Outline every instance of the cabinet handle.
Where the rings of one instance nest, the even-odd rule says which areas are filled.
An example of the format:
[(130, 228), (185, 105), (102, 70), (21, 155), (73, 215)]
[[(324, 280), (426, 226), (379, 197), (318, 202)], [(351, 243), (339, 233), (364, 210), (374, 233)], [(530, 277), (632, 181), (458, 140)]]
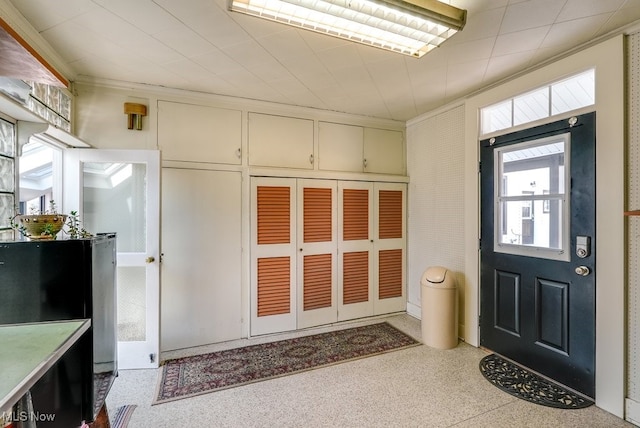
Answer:
[(236, 152), (238, 158), (241, 158), (242, 153), (241, 148), (238, 148)]
[(312, 153), (309, 158), (310, 164), (313, 164), (314, 162), (314, 156)]
[(363, 165), (365, 169), (367, 166), (367, 159), (365, 159), (367, 158), (363, 159)]

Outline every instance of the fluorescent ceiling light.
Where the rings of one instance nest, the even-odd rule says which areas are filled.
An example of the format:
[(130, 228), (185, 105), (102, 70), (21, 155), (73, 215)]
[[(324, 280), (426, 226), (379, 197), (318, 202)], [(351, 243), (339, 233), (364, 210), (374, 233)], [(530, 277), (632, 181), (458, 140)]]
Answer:
[(235, 11), (353, 41), (419, 58), (463, 28), (466, 21), (466, 10), (460, 9), (436, 0), (413, 0), (409, 1), (395, 0), (230, 0), (230, 10)]

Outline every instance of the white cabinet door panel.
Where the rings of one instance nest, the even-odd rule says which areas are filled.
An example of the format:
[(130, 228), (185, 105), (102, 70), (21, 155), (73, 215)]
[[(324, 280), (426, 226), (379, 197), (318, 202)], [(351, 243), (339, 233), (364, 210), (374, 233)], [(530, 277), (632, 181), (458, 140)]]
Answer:
[(241, 161), (240, 151), (241, 143), (242, 115), (241, 111), (165, 101), (158, 101), (158, 143), (163, 155), (163, 160), (203, 162), (240, 165)]
[(405, 161), (403, 135), (401, 131), (388, 130), (369, 128), (364, 128), (364, 148), (365, 172), (385, 174), (393, 174), (404, 175), (405, 171)]
[(318, 161), (319, 169), (330, 171), (361, 172), (363, 169), (363, 141), (364, 135), (362, 127), (325, 122), (319, 122), (319, 148)]
[(241, 173), (237, 172), (164, 168), (162, 176), (162, 252), (161, 347), (163, 351), (203, 345), (240, 338), (242, 334), (241, 277)]
[(249, 113), (248, 118), (249, 164), (253, 166), (307, 169), (313, 169), (314, 124), (313, 120), (286, 117), (255, 113)]

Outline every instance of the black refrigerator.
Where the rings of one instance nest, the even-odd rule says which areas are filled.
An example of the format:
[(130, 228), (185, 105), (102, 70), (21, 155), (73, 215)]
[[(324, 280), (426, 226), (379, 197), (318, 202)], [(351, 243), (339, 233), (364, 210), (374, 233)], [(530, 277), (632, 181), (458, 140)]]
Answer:
[(34, 411), (41, 413), (56, 413), (56, 419), (54, 423), (41, 426), (79, 426), (82, 421), (90, 422), (94, 420), (101, 408), (117, 374), (116, 297), (116, 234), (100, 234), (92, 238), (37, 241), (22, 241), (0, 242), (0, 324), (5, 324), (90, 318), (92, 327), (39, 382), (31, 389)]

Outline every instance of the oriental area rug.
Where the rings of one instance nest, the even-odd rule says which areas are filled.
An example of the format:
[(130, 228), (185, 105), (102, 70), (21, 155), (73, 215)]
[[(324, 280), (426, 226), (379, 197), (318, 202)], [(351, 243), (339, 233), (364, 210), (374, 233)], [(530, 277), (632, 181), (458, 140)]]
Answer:
[(181, 358), (166, 361), (161, 367), (154, 404), (162, 403), (292, 374), (415, 346), (421, 344), (417, 340), (396, 329), (387, 322), (267, 343)]
[(588, 407), (595, 403), (592, 401), (522, 367), (495, 354), (490, 354), (481, 360), (479, 366), (481, 372), (486, 379), (500, 389), (518, 398), (534, 403), (550, 407), (565, 409), (578, 409)]

